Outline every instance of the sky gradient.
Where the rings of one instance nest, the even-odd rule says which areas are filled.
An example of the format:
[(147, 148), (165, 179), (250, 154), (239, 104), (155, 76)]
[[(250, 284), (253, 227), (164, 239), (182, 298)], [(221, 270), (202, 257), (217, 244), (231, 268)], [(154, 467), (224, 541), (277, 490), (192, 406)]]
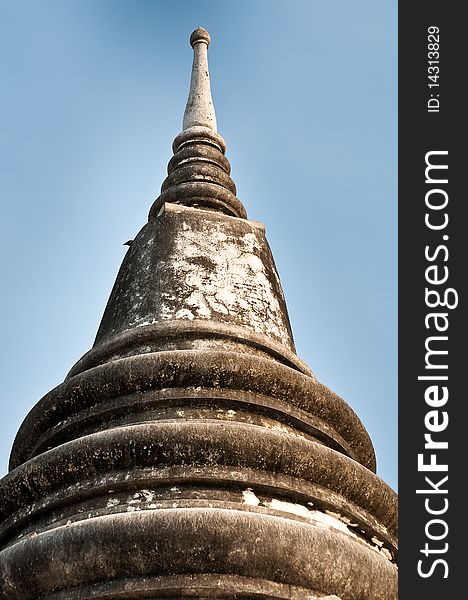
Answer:
[(122, 243), (133, 238), (147, 220), (147, 213), (163, 181), (173, 139), (180, 132), (189, 83), (192, 52), (187, 38), (198, 25), (207, 28), (212, 38), (209, 54), (211, 81), (219, 131), (226, 141), (234, 181), (250, 218), (264, 222), (284, 289), (299, 357), (305, 360), (320, 380), (342, 396), (361, 418), (375, 445), (379, 475), (397, 488), (397, 62), (396, 1), (220, 1), (41, 0), (0, 0), (0, 74), (3, 84), (0, 99), (0, 189), (2, 206), (1, 307), (3, 337), (1, 349), (2, 400), (0, 426), (0, 475), (4, 475), (14, 435), (29, 410), (43, 395), (62, 381), (70, 368), (91, 346), (126, 247)]

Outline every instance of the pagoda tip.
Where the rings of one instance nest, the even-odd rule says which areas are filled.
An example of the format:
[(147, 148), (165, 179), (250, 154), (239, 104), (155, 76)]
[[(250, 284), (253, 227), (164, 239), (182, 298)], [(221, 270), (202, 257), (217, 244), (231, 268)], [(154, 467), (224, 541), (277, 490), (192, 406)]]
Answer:
[(201, 27), (199, 27), (193, 31), (190, 37), (190, 44), (193, 48), (196, 44), (201, 42), (206, 43), (207, 47), (208, 47), (211, 41), (211, 37), (207, 30)]
[(211, 40), (209, 33), (204, 29), (199, 27), (190, 35), (190, 42), (194, 53), (190, 86), (189, 95), (184, 115), (183, 126), (183, 131), (195, 127), (204, 127), (216, 132), (216, 116), (211, 96), (210, 83), (208, 68), (208, 63), (207, 50)]

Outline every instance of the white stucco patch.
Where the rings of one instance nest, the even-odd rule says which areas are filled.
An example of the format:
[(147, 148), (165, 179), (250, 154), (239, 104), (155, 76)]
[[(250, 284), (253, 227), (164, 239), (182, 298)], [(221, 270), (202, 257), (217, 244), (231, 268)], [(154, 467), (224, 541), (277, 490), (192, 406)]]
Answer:
[(243, 502), (246, 504), (253, 506), (258, 506), (260, 503), (260, 501), (254, 493), (251, 488), (247, 488), (247, 489), (243, 491), (242, 496)]
[(252, 506), (262, 506), (274, 510), (296, 515), (307, 520), (310, 524), (328, 529), (332, 529), (352, 538), (359, 543), (365, 545), (373, 550), (382, 554), (389, 560), (393, 560), (391, 552), (382, 545), (385, 543), (374, 537), (368, 540), (357, 534), (352, 528), (358, 526), (352, 523), (350, 519), (337, 513), (315, 509), (298, 503), (289, 502), (272, 498), (271, 500), (259, 499), (250, 487), (243, 492), (243, 501)]
[[(193, 320), (195, 317), (193, 313), (190, 310), (186, 309), (180, 309), (175, 313), (174, 318), (177, 319), (186, 319)], [(167, 318), (171, 318), (168, 315)]]
[[(279, 280), (276, 273), (269, 262), (263, 263), (265, 241), (258, 229), (240, 235), (230, 222), (209, 220), (202, 230), (191, 227), (190, 220), (186, 218), (175, 232), (174, 250), (165, 268), (166, 273), (170, 272), (177, 287), (177, 293), (172, 289), (161, 289), (161, 319), (222, 319), (228, 317), (258, 333), (266, 334), (290, 346), (290, 336), (285, 322)], [(244, 227), (249, 226), (245, 221)]]
[(265, 502), (265, 506), (266, 506), (275, 510), (279, 510), (307, 518), (310, 516), (310, 511), (304, 506), (299, 504), (282, 501), (273, 498), (270, 502)]

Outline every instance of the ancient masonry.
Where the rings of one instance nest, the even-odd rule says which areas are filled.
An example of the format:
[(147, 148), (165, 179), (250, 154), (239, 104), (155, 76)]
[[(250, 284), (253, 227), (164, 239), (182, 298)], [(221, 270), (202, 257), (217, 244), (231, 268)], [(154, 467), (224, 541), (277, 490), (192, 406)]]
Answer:
[(62, 383), (38, 402), (23, 422), (13, 447), (9, 474), (0, 482), (0, 597), (9, 600), (156, 599), (292, 599), (391, 600), (396, 598), (396, 494), (376, 475), (373, 446), (361, 422), (345, 402), (320, 382), (296, 355), (285, 302), (263, 225), (248, 218), (232, 181), (223, 138), (217, 132), (207, 66), (208, 33), (200, 27), (189, 38), (194, 51), (191, 85), (181, 133), (173, 141), (173, 155), (160, 195), (151, 208), (148, 221), (128, 249), (110, 297), (93, 348), (79, 360)]

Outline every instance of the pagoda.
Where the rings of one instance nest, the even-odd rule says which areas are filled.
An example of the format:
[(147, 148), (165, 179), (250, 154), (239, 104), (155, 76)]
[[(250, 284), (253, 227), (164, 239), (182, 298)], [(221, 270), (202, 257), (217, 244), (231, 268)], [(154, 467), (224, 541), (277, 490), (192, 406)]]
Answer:
[(16, 437), (11, 454), (10, 471), (0, 482), (0, 597), (9, 600), (266, 599), (395, 600), (397, 596), (397, 495), (377, 476), (374, 449), (364, 426), (347, 403), (319, 381), (296, 353), (283, 292), (262, 223), (248, 219), (231, 177), (225, 142), (218, 132), (210, 88), (207, 57), (210, 35), (200, 27), (189, 37), (194, 55), (189, 95), (181, 132), (175, 139), (167, 177), (142, 229), (129, 245), (91, 350), (75, 364), (63, 382), (41, 399), (26, 417)]

